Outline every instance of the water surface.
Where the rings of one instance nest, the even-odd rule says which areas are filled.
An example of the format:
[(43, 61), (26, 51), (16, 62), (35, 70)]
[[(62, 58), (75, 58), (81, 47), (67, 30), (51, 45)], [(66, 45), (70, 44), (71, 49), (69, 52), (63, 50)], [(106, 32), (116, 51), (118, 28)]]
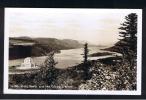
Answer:
[[(57, 68), (63, 69), (66, 68), (74, 66), (79, 64), (82, 63), (83, 59), (84, 48), (80, 48), (76, 49), (73, 49), (63, 50), (62, 49), (60, 53), (56, 53), (54, 56), (54, 58), (57, 63), (55, 66)], [(36, 65), (40, 65), (43, 64), (44, 60), (45, 62), (46, 56), (42, 56), (40, 57), (32, 57)], [(20, 66), (24, 59), (17, 59), (15, 60), (9, 60), (9, 66)], [(102, 47), (89, 47), (89, 54), (91, 54), (99, 52), (106, 52), (104, 51), (99, 49), (102, 49)], [(88, 60), (96, 60), (102, 58), (110, 57), (114, 55), (109, 55), (107, 56), (92, 57), (88, 57)]]

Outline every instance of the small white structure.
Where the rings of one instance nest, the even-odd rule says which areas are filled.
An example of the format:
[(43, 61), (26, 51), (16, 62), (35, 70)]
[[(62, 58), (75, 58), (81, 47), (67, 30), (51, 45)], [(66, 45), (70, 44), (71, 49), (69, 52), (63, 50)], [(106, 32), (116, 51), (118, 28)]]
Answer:
[(32, 58), (30, 57), (26, 57), (28, 58), (25, 58), (23, 63), (21, 63), (21, 66), (16, 69), (32, 69), (38, 67), (36, 66), (35, 65), (35, 64)]

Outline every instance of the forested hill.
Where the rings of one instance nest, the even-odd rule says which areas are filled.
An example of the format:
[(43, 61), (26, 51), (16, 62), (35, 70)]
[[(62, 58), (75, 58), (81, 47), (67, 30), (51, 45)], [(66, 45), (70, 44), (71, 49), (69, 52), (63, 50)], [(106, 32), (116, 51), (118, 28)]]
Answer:
[(34, 38), (34, 40), (42, 44), (46, 44), (50, 46), (52, 47), (50, 48), (56, 48), (60, 50), (65, 49), (71, 49), (83, 47), (83, 44), (82, 44), (75, 40), (67, 39), (62, 39), (64, 40), (53, 38)]
[(37, 38), (23, 37), (11, 37), (10, 40), (10, 44), (12, 41), (17, 43), (18, 41), (18, 43), (23, 42), (21, 43), (25, 42), (23, 43), (31, 42), (40, 43), (38, 44), (46, 45), (50, 46), (52, 48), (61, 49), (65, 49), (78, 48), (83, 46), (84, 45), (75, 40), (67, 39), (62, 39), (64, 40), (53, 38)]
[[(26, 45), (22, 47), (24, 47), (25, 50), (25, 47), (27, 47), (27, 45), (34, 44), (30, 47), (33, 47), (31, 48), (31, 52), (30, 56), (39, 56), (44, 55), (44, 51), (46, 53), (48, 53), (52, 51), (59, 52), (59, 50), (69, 49), (73, 49), (83, 47), (84, 44), (77, 42), (79, 41), (68, 39), (64, 39), (60, 40), (62, 39), (50, 38), (38, 38), (22, 37), (10, 37), (9, 40), (9, 45), (10, 43), (9, 49), (10, 47), (10, 53), (11, 51), (13, 55), (14, 54), (18, 53), (18, 52), (23, 50), (23, 49), (19, 50), (15, 50), (19, 48), (16, 48), (21, 45)], [(17, 51), (16, 53), (14, 52)], [(18, 58), (20, 57), (15, 57)], [(14, 48), (16, 49), (13, 49)], [(12, 58), (13, 60), (13, 57)]]

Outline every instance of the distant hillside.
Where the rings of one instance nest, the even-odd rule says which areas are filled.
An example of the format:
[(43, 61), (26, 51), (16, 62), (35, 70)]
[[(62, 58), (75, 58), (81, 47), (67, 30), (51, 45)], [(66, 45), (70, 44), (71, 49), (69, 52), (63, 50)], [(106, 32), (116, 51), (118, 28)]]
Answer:
[[(59, 50), (67, 49), (71, 49), (83, 47), (83, 44), (82, 44), (75, 40), (67, 39), (59, 40), (61, 39), (49, 38), (38, 38), (22, 37), (10, 37), (9, 42), (10, 47), (9, 45), (10, 53), (10, 58), (13, 59), (13, 55), (14, 56), (15, 56), (14, 58), (19, 58), (20, 52), (21, 54), (23, 49), (21, 48), (21, 50), (16, 50), (19, 49), (20, 49), (20, 46), (18, 49), (18, 46), (23, 45), (24, 49), (29, 45), (29, 47), (31, 43), (31, 51), (30, 56), (41, 56), (45, 54), (43, 53), (48, 53), (52, 51), (59, 52)], [(23, 57), (27, 54), (25, 54), (21, 57)], [(11, 54), (13, 54), (12, 56), (11, 58)], [(17, 56), (14, 55), (17, 55), (18, 53), (18, 56)], [(24, 51), (25, 53), (25, 50)]]
[(123, 53), (121, 50), (121, 45), (122, 47), (121, 42), (123, 41), (118, 41), (118, 42), (114, 44), (115, 45), (108, 48), (102, 49), (105, 50), (113, 52), (122, 53)]
[(53, 38), (34, 38), (32, 39), (38, 42), (38, 43), (48, 45), (48, 47), (53, 48), (51, 49), (56, 49), (60, 50), (65, 49), (71, 49), (83, 47), (83, 44), (82, 44), (75, 40), (66, 39), (62, 40)]

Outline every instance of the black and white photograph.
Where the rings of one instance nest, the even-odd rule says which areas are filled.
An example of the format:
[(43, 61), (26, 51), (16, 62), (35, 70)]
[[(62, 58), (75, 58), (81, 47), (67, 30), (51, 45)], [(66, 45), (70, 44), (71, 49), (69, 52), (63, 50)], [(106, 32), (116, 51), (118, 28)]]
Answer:
[(84, 94), (91, 95), (89, 94), (100, 95), (141, 95), (141, 63), (142, 57), (141, 53), (142, 45), (142, 9), (83, 9), (75, 8), (77, 9), (69, 8), (5, 8), (5, 24), (4, 67), (4, 93), (15, 94)]

